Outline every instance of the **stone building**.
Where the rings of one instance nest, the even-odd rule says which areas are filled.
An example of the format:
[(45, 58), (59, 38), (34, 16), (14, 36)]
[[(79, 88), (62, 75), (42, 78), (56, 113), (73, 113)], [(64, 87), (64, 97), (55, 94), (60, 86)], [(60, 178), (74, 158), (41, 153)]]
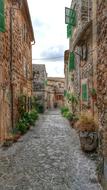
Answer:
[(100, 1), (102, 0), (97, 0), (96, 10), (97, 24), (97, 66), (96, 64), (97, 72), (97, 103), (99, 119), (100, 135), (100, 154), (101, 158), (100, 159), (105, 162), (102, 162), (102, 169), (104, 165), (103, 176), (103, 181), (104, 189), (107, 189), (107, 2), (106, 0)]
[[(71, 10), (68, 8), (65, 13), (66, 18), (67, 30), (67, 35), (69, 39), (69, 50), (65, 51), (64, 59), (65, 71), (65, 90), (70, 93), (74, 92), (77, 97), (78, 97), (79, 105), (77, 109), (79, 113), (83, 110), (90, 109), (93, 114), (93, 116), (98, 118), (99, 124), (99, 159), (101, 164), (100, 169), (100, 175), (102, 171), (103, 177), (103, 184), (107, 190), (107, 83), (106, 85), (107, 77), (107, 45), (107, 1), (95, 0), (93, 1), (89, 0), (73, 0), (71, 4)], [(65, 96), (66, 103), (69, 107), (69, 104)]]
[(6, 138), (10, 132), (13, 127), (15, 127), (16, 122), (18, 118), (18, 98), (22, 95), (24, 95), (26, 100), (26, 110), (28, 110), (28, 100), (30, 96), (31, 98), (32, 92), (32, 80), (31, 82), (32, 74), (32, 47), (31, 42), (34, 43), (34, 36), (30, 15), (27, 0), (21, 0), (23, 1), (15, 0), (0, 0), (0, 106), (0, 139), (2, 140)]
[(52, 108), (56, 107), (60, 107), (64, 105), (64, 78), (52, 77), (48, 77), (47, 90), (47, 94), (48, 94), (47, 98), (47, 102), (48, 108), (54, 109)]
[(40, 104), (44, 106), (45, 110), (47, 107), (47, 93), (46, 89), (47, 83), (47, 76), (46, 69), (44, 64), (33, 64), (33, 96), (37, 97), (38, 100)]
[[(92, 19), (93, 21), (92, 10), (92, 1), (84, 0), (86, 1), (82, 0), (78, 1), (79, 0), (73, 0), (70, 7), (72, 11), (68, 14), (71, 14), (69, 22), (67, 26), (67, 32), (69, 40), (69, 59), (65, 62), (66, 68), (65, 75), (68, 75), (68, 87), (67, 89), (65, 88), (68, 92), (73, 93), (76, 95), (79, 101), (79, 105), (78, 106), (77, 111), (80, 111), (90, 109), (93, 113), (96, 112), (95, 103), (93, 99), (92, 98), (91, 93), (94, 89), (95, 88), (93, 78), (94, 74), (93, 61), (93, 56), (92, 52), (93, 46), (93, 24)], [(66, 57), (66, 53), (65, 51), (65, 55)]]

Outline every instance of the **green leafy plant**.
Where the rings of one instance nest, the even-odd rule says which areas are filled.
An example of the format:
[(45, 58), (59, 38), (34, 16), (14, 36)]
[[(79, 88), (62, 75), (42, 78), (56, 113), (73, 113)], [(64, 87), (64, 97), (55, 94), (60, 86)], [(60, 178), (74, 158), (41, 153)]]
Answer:
[(26, 96), (25, 95), (21, 95), (18, 99), (18, 111), (20, 115), (20, 117), (24, 117), (23, 116), (26, 110), (26, 101), (25, 103)]
[(38, 104), (38, 105), (37, 109), (38, 113), (44, 113), (44, 105), (42, 104)]
[(37, 120), (39, 116), (37, 111), (36, 110), (32, 110), (30, 113), (30, 116), (32, 120), (36, 121)]
[(16, 126), (17, 129), (19, 129), (17, 130), (21, 132), (21, 134), (25, 134), (26, 133), (28, 129), (28, 125), (25, 121), (24, 119), (20, 119)]
[(73, 113), (69, 112), (66, 113), (66, 118), (70, 121), (74, 120), (73, 119), (73, 115), (74, 117)]
[(68, 108), (64, 106), (65, 107), (61, 107), (61, 112), (63, 115), (64, 112), (68, 112), (70, 110)]
[(73, 94), (70, 94), (68, 99), (71, 103), (76, 104), (78, 104), (78, 100), (76, 96), (72, 93)]
[(70, 95), (70, 93), (68, 91), (66, 96), (69, 101)]
[(28, 125), (34, 125), (35, 122), (33, 118), (32, 118), (30, 113), (29, 112), (25, 112), (23, 118)]
[(93, 99), (96, 99), (97, 97), (97, 93), (95, 88), (94, 87), (91, 91), (91, 95)]
[(15, 129), (18, 133), (18, 131), (22, 133), (21, 134), (27, 133), (26, 132), (30, 127), (30, 125), (34, 126), (35, 122), (38, 118), (38, 112), (35, 110), (30, 111), (32, 112), (25, 112), (23, 115), (23, 116), (18, 122), (16, 126), (16, 129)]
[(37, 110), (38, 113), (44, 113), (45, 109), (44, 110), (44, 105), (41, 103), (40, 102), (37, 97), (33, 96), (35, 97), (32, 97), (32, 108)]

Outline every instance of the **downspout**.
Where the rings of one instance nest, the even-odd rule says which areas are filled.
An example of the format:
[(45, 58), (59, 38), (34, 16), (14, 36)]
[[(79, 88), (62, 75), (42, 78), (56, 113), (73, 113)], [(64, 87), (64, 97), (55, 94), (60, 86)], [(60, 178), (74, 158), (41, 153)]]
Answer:
[[(36, 41), (35, 43), (35, 37), (32, 44), (31, 42), (31, 46), (35, 45)], [(33, 91), (32, 89), (31, 92), (33, 95)], [(31, 75), (33, 76), (33, 74)], [(33, 87), (31, 88), (33, 89)], [(32, 64), (31, 65), (32, 67)], [(32, 68), (32, 70), (33, 70), (33, 69)], [(32, 77), (32, 78), (33, 78), (34, 77)]]
[(13, 118), (14, 120), (13, 112), (14, 114), (13, 108), (14, 110), (13, 105), (14, 107), (13, 102), (13, 72), (12, 74), (13, 70), (13, 65), (12, 61), (13, 55), (13, 48), (12, 50), (13, 46), (13, 42), (12, 31), (13, 26), (12, 21), (12, 8), (10, 8), (10, 83), (11, 97), (11, 119), (12, 129), (14, 127), (14, 123)]
[(32, 46), (35, 45), (36, 41), (35, 43), (35, 38), (32, 44), (31, 43)]

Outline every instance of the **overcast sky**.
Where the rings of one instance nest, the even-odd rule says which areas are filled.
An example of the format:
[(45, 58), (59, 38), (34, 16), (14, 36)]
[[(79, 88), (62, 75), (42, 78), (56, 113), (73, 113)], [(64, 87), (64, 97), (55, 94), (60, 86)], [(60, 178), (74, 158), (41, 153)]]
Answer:
[[(39, 1), (33, 0), (28, 0), (32, 21), (33, 26), (34, 30), (36, 44), (33, 47), (33, 59), (37, 59), (32, 61), (34, 62), (33, 63), (41, 64), (45, 64), (48, 75), (49, 76), (63, 77), (64, 75), (63, 71), (64, 65), (63, 57), (64, 53), (64, 52), (68, 47), (69, 42), (68, 41), (66, 33), (65, 16), (65, 6), (70, 7), (71, 1), (72, 0), (37, 0)], [(48, 58), (47, 60), (44, 58)], [(37, 60), (40, 59), (42, 60)]]

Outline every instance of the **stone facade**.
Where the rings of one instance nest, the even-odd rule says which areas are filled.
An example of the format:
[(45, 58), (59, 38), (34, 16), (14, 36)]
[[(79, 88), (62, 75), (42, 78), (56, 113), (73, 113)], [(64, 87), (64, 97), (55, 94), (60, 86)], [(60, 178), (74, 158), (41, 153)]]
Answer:
[(18, 97), (22, 94), (29, 98), (32, 94), (32, 84), (31, 80), (32, 74), (32, 47), (31, 42), (33, 42), (34, 38), (30, 15), (28, 5), (26, 0), (21, 1), (15, 0), (6, 0), (5, 3), (5, 27), (6, 29), (4, 33), (0, 32), (0, 106), (0, 139), (2, 140), (6, 138), (11, 130), (12, 127), (14, 127), (18, 118), (18, 112), (17, 108), (18, 104)]
[(60, 107), (64, 105), (64, 78), (50, 77), (48, 77), (47, 90), (48, 95), (47, 100), (47, 102), (48, 108), (54, 109), (52, 108), (56, 107)]
[[(74, 56), (75, 68), (71, 70), (69, 70), (69, 59), (68, 60), (65, 64), (67, 69), (66, 70), (65, 75), (68, 75), (68, 86), (66, 90), (71, 93), (75, 93), (79, 101), (79, 105), (78, 106), (77, 111), (80, 111), (90, 109), (93, 113), (94, 115), (95, 109), (95, 103), (90, 95), (93, 88), (94, 88), (93, 77), (93, 56), (92, 52), (93, 46), (92, 24), (92, 3), (91, 1), (87, 1), (81, 0), (82, 1), (74, 0), (73, 0), (71, 6), (72, 9), (75, 10), (76, 14), (76, 23), (72, 30), (73, 30), (72, 35), (69, 40), (69, 56), (70, 58), (70, 53), (72, 53), (73, 51)], [(83, 91), (82, 87), (85, 83), (87, 90), (87, 98), (85, 99), (82, 98)]]
[[(103, 158), (104, 158), (104, 170), (103, 172), (105, 181), (104, 179), (105, 190), (106, 188), (107, 190), (107, 1), (105, 0), (104, 1), (98, 0), (97, 3), (97, 56), (97, 92), (98, 96), (97, 100), (97, 104), (99, 116), (99, 123), (100, 131), (102, 135), (101, 138), (101, 142), (100, 146)], [(105, 182), (106, 180), (106, 184)]]
[(37, 100), (38, 98), (40, 104), (44, 105), (45, 110), (47, 107), (47, 93), (46, 89), (47, 81), (47, 76), (46, 69), (44, 64), (33, 64), (33, 96), (37, 97)]
[[(107, 20), (107, 1), (97, 0), (91, 1), (85, 0), (73, 0), (70, 7), (76, 11), (76, 23), (73, 27), (73, 31), (71, 34), (69, 41), (69, 50), (65, 52), (65, 61), (64, 59), (65, 67), (65, 85), (66, 83), (65, 90), (68, 92), (74, 92), (78, 98), (79, 104), (77, 111), (81, 112), (83, 110), (90, 110), (93, 114), (93, 116), (97, 118), (99, 123), (99, 159), (101, 164), (100, 168), (100, 172), (102, 172), (104, 179), (105, 189), (107, 189), (107, 131), (107, 83), (106, 85), (107, 77)], [(70, 53), (73, 52), (75, 59), (74, 64), (75, 62), (75, 67), (71, 70), (69, 70), (70, 58)], [(84, 83), (86, 85), (87, 97), (83, 97), (83, 87)], [(65, 99), (67, 104), (69, 107), (69, 103), (66, 97)]]

